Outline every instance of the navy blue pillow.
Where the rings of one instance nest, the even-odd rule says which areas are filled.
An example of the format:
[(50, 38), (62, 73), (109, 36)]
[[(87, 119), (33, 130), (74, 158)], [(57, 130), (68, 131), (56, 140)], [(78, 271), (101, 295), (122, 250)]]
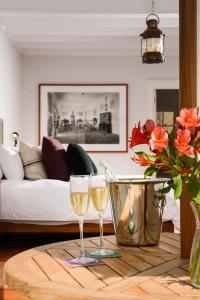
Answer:
[(69, 144), (66, 153), (68, 162), (70, 166), (70, 171), (71, 169), (72, 174), (77, 175), (86, 175), (95, 174), (97, 173), (97, 169), (94, 163), (90, 157), (80, 145), (76, 144)]

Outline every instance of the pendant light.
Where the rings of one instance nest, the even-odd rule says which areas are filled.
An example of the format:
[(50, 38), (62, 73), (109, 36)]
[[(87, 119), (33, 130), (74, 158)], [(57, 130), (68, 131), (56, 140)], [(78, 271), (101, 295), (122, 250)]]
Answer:
[(152, 12), (148, 15), (146, 19), (147, 29), (141, 34), (139, 35), (142, 37), (141, 42), (141, 48), (142, 62), (147, 64), (162, 63), (165, 61), (164, 52), (165, 54), (164, 44), (164, 40), (165, 36), (162, 32), (158, 27), (158, 25), (160, 22), (158, 15), (154, 13), (154, 7), (155, 5), (154, 0), (152, 2)]

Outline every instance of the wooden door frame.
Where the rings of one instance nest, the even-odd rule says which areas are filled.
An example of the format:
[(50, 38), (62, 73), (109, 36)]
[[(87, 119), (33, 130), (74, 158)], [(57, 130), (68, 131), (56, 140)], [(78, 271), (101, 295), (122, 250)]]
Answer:
[[(188, 108), (197, 106), (197, 0), (179, 0), (179, 86), (180, 108), (186, 107)], [(186, 189), (181, 198), (181, 207), (180, 211), (181, 225), (181, 258), (189, 258), (190, 254), (193, 237), (195, 229), (195, 221), (192, 210), (189, 203), (189, 198)]]

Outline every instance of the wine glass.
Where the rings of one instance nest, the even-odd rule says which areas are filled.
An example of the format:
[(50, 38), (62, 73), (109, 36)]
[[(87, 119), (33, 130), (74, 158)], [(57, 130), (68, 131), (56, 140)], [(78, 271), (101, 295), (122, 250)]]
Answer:
[(81, 247), (80, 256), (77, 258), (70, 260), (70, 263), (74, 264), (85, 265), (93, 263), (97, 262), (96, 261), (95, 259), (86, 257), (84, 248), (83, 239), (83, 229), (84, 217), (88, 209), (90, 201), (89, 186), (90, 182), (89, 178), (91, 178), (87, 175), (73, 175), (71, 176), (70, 177), (70, 196), (71, 204), (74, 210), (79, 222), (80, 236), (80, 245)]
[(109, 199), (110, 198), (108, 182), (105, 177), (105, 175), (100, 175), (96, 174), (90, 176), (90, 194), (92, 199), (93, 205), (99, 216), (100, 237), (100, 245), (99, 249), (92, 251), (87, 251), (87, 256), (92, 257), (99, 257), (118, 256), (120, 255), (118, 251), (110, 250), (111, 249), (106, 249), (104, 245), (103, 232), (103, 215), (108, 205)]

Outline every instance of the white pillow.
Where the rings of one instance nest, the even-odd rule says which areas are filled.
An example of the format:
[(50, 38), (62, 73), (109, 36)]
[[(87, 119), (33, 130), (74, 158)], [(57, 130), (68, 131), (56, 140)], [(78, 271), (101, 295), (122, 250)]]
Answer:
[(15, 150), (5, 146), (1, 145), (0, 148), (0, 163), (3, 173), (7, 179), (20, 180), (24, 179), (24, 171), (22, 161), (20, 156), (18, 152)]
[(3, 172), (0, 166), (0, 179), (4, 178), (3, 177)]

